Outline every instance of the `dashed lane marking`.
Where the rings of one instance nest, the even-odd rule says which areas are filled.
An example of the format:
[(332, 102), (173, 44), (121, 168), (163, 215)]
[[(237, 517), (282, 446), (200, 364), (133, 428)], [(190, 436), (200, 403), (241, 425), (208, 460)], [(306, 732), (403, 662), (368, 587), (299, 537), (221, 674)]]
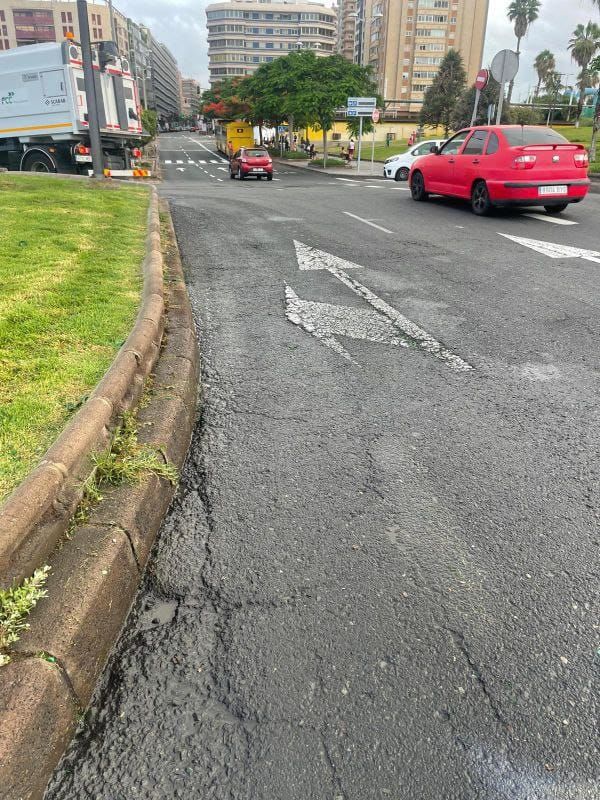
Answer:
[(163, 162), (167, 165), (168, 165), (172, 164), (172, 160), (166, 160)]
[(342, 212), (342, 213), (354, 219), (379, 230), (386, 233), (393, 235), (393, 232), (368, 220), (346, 211)]
[(565, 219), (559, 217), (555, 217), (548, 215), (533, 213), (523, 213), (521, 216), (527, 217), (531, 219), (543, 221), (559, 225), (568, 226), (577, 225), (578, 223), (574, 221)]

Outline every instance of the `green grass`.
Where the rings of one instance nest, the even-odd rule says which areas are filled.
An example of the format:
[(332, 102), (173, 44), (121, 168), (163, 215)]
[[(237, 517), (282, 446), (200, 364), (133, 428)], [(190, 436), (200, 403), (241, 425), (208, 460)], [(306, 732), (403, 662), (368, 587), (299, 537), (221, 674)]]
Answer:
[(29, 473), (100, 378), (131, 329), (139, 304), (148, 192), (143, 187), (127, 186), (112, 188), (70, 180), (2, 174), (0, 178), (0, 502)]

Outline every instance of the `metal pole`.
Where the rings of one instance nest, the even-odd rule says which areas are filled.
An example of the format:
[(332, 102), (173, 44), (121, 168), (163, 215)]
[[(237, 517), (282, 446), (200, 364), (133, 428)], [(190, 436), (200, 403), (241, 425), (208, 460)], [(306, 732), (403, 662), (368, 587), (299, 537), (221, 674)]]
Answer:
[(506, 62), (506, 51), (504, 51), (503, 57), (503, 61), (502, 65), (500, 87), (498, 108), (497, 110), (496, 125), (500, 125), (501, 118), (504, 99), (505, 76)]
[(474, 127), (476, 121), (479, 103), (480, 102), (481, 90), (476, 89), (475, 101), (471, 120), (470, 127)]
[(88, 12), (86, 0), (77, 0), (77, 10), (81, 44), (84, 80), (87, 104), (88, 121), (93, 173), (94, 177), (103, 177), (103, 171), (104, 163), (99, 123), (97, 111), (97, 102), (95, 88), (91, 45), (90, 42)]
[(358, 153), (357, 168), (357, 174), (360, 172), (361, 156), (362, 134), (363, 124), (363, 118), (364, 117), (360, 116), (359, 129)]
[(371, 165), (371, 174), (373, 174), (374, 168), (374, 161), (375, 139), (375, 123), (373, 123), (373, 129), (372, 144)]

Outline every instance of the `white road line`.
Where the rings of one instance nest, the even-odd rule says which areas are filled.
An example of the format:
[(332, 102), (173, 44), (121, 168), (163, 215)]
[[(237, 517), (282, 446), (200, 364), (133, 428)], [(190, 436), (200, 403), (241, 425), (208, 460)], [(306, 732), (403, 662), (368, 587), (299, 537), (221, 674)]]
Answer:
[(207, 163), (206, 160), (199, 160), (200, 165), (201, 164), (205, 164)]
[(348, 216), (364, 223), (383, 232), (393, 235), (393, 232), (368, 220), (362, 218), (356, 215), (349, 212), (344, 211), (342, 213)]
[(279, 181), (282, 179), (278, 178), (273, 178), (274, 181)]
[(216, 178), (216, 176), (212, 174), (210, 174), (211, 179), (212, 178)]
[(406, 192), (410, 191), (410, 189), (406, 187), (389, 187), (389, 189), (398, 191), (402, 191)]
[(221, 178), (217, 178), (217, 181), (222, 182), (223, 182), (223, 179)]
[(217, 169), (222, 171), (226, 171), (228, 169), (225, 167), (218, 167)]
[(182, 164), (184, 163), (183, 160), (178, 160), (177, 159), (176, 164)]
[(376, 189), (383, 189), (387, 187), (372, 185), (367, 185), (363, 188)]
[(167, 165), (168, 165), (172, 164), (172, 160), (166, 160), (163, 162)]
[(210, 163), (216, 164), (221, 163), (223, 163), (216, 159), (210, 159)]
[(338, 177), (336, 177), (337, 182), (338, 181), (342, 181), (352, 183), (360, 183), (360, 181), (356, 181), (356, 180)]
[(533, 219), (547, 222), (555, 224), (560, 225), (570, 226), (580, 224), (574, 221), (548, 215), (538, 214), (533, 212), (531, 213), (523, 213), (521, 216), (527, 217)]
[[(202, 148), (206, 151), (212, 156), (215, 157), (216, 154), (202, 143), (203, 142), (197, 142), (200, 146)], [(219, 158), (221, 162), (227, 163), (227, 159), (223, 158)]]
[(195, 162), (193, 160), (189, 159), (188, 162), (188, 164), (193, 165), (194, 165)]

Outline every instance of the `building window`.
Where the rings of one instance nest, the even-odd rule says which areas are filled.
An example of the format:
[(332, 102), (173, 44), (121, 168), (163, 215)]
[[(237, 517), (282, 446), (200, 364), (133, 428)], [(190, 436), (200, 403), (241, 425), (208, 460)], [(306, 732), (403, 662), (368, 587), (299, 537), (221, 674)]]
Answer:
[(0, 10), (0, 21), (4, 22), (5, 20), (5, 12), (2, 10)]
[(98, 39), (101, 40), (103, 39), (103, 32), (101, 28), (99, 28), (98, 31)]

